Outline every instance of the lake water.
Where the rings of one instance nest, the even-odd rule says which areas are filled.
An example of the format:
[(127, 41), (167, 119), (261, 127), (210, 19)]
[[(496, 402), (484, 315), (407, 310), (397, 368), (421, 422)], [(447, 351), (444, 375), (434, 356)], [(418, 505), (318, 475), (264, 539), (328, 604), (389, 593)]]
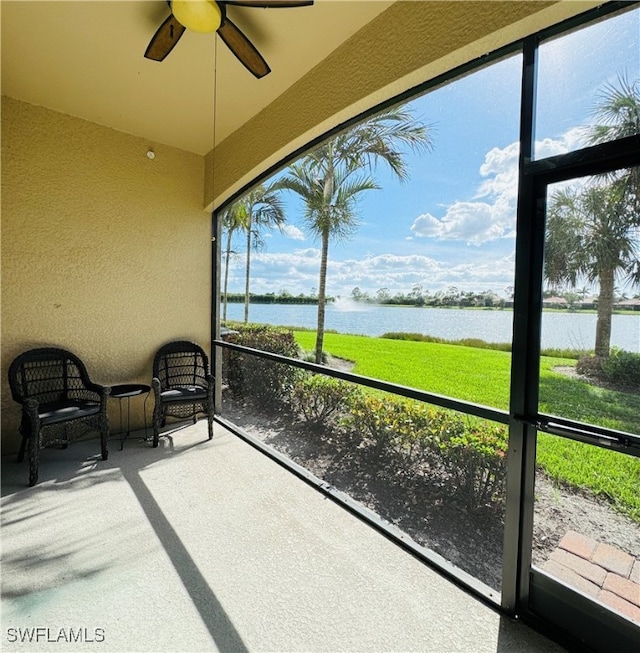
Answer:
[[(342, 333), (379, 336), (387, 332), (414, 332), (452, 340), (472, 337), (482, 339), (488, 342), (511, 342), (513, 312), (509, 310), (476, 310), (384, 306), (360, 304), (349, 300), (339, 300), (334, 304), (327, 305), (324, 328)], [(574, 313), (544, 312), (542, 320), (542, 348), (557, 348), (592, 349), (595, 342), (596, 315), (592, 313)], [(249, 322), (316, 328), (317, 307), (312, 305), (253, 304), (249, 308)], [(611, 344), (628, 351), (640, 352), (640, 314), (613, 315)], [(230, 303), (227, 308), (227, 319), (241, 322), (244, 318), (244, 304)]]

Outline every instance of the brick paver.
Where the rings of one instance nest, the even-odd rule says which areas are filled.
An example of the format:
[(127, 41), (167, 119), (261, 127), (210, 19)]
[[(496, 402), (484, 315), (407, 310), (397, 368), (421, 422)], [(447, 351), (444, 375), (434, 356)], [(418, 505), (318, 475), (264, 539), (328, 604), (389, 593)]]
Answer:
[(640, 608), (640, 585), (637, 584), (626, 578), (624, 578), (616, 574), (608, 573), (602, 588), (618, 595), (624, 599), (634, 604)]
[(616, 573), (621, 576), (626, 578), (630, 575), (635, 559), (630, 555), (610, 545), (599, 542), (591, 558), (591, 561), (603, 567), (609, 571)]
[(574, 531), (568, 531), (561, 540), (558, 547), (587, 560), (590, 560), (595, 550), (598, 543), (596, 540)]
[(640, 624), (640, 608), (618, 596), (618, 595), (605, 590), (603, 590), (597, 595), (597, 600), (619, 612), (632, 621)]
[(556, 578), (562, 581), (568, 585), (577, 589), (583, 593), (596, 598), (601, 591), (599, 586), (581, 576), (571, 569), (563, 565), (552, 560), (548, 560), (544, 565), (543, 569)]
[(598, 541), (574, 531), (568, 531), (562, 539), (545, 564), (543, 569), (564, 583), (590, 596), (640, 625), (640, 557), (637, 558), (611, 545)]
[(557, 549), (551, 554), (550, 559), (571, 569), (584, 578), (601, 587), (605, 581), (608, 572), (600, 566), (562, 549)]

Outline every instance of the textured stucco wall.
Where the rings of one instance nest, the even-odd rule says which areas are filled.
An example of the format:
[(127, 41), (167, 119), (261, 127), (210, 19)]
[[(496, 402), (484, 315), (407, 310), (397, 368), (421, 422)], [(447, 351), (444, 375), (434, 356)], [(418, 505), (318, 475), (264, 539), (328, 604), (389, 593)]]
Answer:
[(268, 107), (218, 145), (206, 158), (205, 205), (217, 205), (298, 148), (348, 119), (402, 92), (528, 35), (596, 6), (594, 1), (567, 0), (443, 1), (421, 0), (397, 2), (361, 30)]
[[(83, 120), (3, 97), (2, 102), (2, 436), (3, 454), (16, 448), (19, 413), (8, 390), (7, 371), (11, 361), (21, 351), (36, 346), (55, 345), (70, 349), (84, 359), (93, 380), (101, 383), (144, 382), (150, 384), (152, 353), (165, 341), (176, 338), (193, 338), (208, 347), (210, 333), (211, 219), (202, 207), (204, 160), (201, 156), (154, 144)], [(135, 424), (141, 423), (142, 401), (131, 400)], [(109, 401), (113, 427), (118, 425), (117, 400)], [(158, 156), (152, 162), (145, 154), (151, 145)]]

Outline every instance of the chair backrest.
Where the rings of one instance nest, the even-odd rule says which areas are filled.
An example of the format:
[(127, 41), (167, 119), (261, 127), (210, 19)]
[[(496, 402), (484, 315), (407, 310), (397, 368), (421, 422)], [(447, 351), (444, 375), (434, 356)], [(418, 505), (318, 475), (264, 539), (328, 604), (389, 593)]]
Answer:
[(158, 378), (162, 389), (180, 386), (193, 385), (206, 386), (209, 373), (209, 364), (207, 355), (198, 344), (188, 341), (174, 341), (164, 345), (156, 352), (153, 363), (153, 378)]
[(28, 398), (34, 398), (41, 403), (61, 400), (73, 397), (76, 391), (83, 391), (90, 382), (86, 368), (80, 359), (71, 352), (57, 348), (37, 348), (22, 353), (13, 361), (9, 369), (9, 383), (13, 399), (19, 403), (23, 403)]

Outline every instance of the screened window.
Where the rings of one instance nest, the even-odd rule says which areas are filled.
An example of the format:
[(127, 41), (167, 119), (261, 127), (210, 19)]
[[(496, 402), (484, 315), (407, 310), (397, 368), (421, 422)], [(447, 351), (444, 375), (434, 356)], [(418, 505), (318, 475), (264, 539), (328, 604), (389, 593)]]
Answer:
[[(579, 149), (586, 145), (619, 138), (621, 134), (628, 135), (640, 133), (640, 118), (630, 105), (625, 106), (624, 99), (635, 86), (637, 92), (640, 75), (640, 9), (633, 9), (543, 42), (539, 49), (539, 55), (535, 133), (535, 158), (539, 159)], [(629, 117), (623, 131), (617, 128), (621, 115), (628, 111)], [(601, 129), (594, 132), (593, 125), (602, 125)]]

